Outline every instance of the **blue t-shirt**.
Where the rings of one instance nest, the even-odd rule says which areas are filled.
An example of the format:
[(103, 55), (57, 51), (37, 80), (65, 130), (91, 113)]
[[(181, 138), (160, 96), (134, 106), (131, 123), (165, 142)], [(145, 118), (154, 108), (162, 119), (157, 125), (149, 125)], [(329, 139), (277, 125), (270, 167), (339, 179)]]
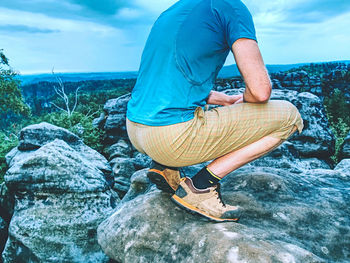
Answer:
[(142, 55), (138, 78), (127, 107), (127, 116), (130, 121), (152, 126), (163, 126), (187, 121), (193, 118), (195, 109), (199, 107), (204, 107), (207, 98), (214, 85), (218, 73), (224, 64), (234, 42), (240, 38), (247, 38), (256, 40), (254, 24), (250, 12), (240, 0), (180, 0), (161, 14), (153, 26), (147, 41)]

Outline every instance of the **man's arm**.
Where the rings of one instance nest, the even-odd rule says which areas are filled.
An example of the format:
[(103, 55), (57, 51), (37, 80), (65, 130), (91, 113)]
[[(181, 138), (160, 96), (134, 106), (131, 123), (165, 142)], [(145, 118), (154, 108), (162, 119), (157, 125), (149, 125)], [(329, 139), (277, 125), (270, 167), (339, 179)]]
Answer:
[(242, 94), (238, 95), (228, 95), (222, 92), (215, 91), (211, 91), (207, 99), (207, 104), (212, 104), (226, 106), (236, 103), (238, 101), (243, 99), (243, 98)]
[[(271, 81), (261, 55), (258, 45), (256, 41), (251, 39), (241, 38), (234, 42), (232, 46), (232, 50), (235, 58), (236, 63), (241, 74), (246, 84), (246, 88), (243, 95), (244, 97), (244, 101), (254, 103), (263, 103), (268, 101), (270, 97), (272, 88)], [(240, 101), (235, 103), (242, 102)]]

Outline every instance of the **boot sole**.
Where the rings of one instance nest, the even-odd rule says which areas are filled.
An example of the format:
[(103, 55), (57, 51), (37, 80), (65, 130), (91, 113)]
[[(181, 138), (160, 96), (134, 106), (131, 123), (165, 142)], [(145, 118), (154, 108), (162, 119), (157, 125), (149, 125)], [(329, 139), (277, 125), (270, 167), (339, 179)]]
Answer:
[(171, 198), (172, 201), (180, 207), (189, 212), (192, 214), (198, 214), (212, 221), (217, 222), (238, 222), (239, 220), (239, 218), (228, 219), (224, 219), (215, 217), (208, 214), (189, 204), (179, 197), (175, 195), (174, 194)]
[(165, 192), (166, 192), (174, 194), (175, 192), (175, 190), (170, 186), (162, 172), (158, 170), (154, 169), (150, 169), (147, 174), (147, 176), (152, 183), (156, 185), (157, 188)]

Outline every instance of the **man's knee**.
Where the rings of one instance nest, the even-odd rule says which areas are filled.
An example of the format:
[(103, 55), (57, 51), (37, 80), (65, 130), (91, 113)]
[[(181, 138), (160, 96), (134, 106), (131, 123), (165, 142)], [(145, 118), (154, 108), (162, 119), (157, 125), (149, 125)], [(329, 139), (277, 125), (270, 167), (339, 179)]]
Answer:
[(280, 101), (281, 105), (281, 107), (283, 110), (283, 119), (285, 120), (282, 120), (283, 125), (287, 127), (293, 127), (293, 130), (296, 131), (296, 129), (299, 130), (299, 134), (302, 131), (303, 127), (303, 121), (300, 113), (296, 106), (291, 103), (288, 101)]

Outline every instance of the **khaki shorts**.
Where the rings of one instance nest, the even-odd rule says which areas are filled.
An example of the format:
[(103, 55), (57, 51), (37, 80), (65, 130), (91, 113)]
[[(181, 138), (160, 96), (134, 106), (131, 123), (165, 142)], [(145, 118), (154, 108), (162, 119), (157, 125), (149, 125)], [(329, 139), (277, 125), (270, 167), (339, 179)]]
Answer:
[(194, 118), (189, 121), (165, 126), (149, 126), (133, 122), (127, 119), (127, 130), (130, 141), (139, 152), (146, 154), (156, 161), (164, 165), (175, 167), (182, 167), (209, 161), (241, 148), (254, 142), (265, 136), (269, 136), (279, 138), (285, 141), (293, 132), (294, 125), (301, 134), (303, 127), (303, 121), (298, 110), (294, 105), (287, 101), (279, 100), (271, 100), (264, 104), (246, 103), (236, 104), (228, 106), (220, 107), (205, 111), (199, 106), (195, 111)]

